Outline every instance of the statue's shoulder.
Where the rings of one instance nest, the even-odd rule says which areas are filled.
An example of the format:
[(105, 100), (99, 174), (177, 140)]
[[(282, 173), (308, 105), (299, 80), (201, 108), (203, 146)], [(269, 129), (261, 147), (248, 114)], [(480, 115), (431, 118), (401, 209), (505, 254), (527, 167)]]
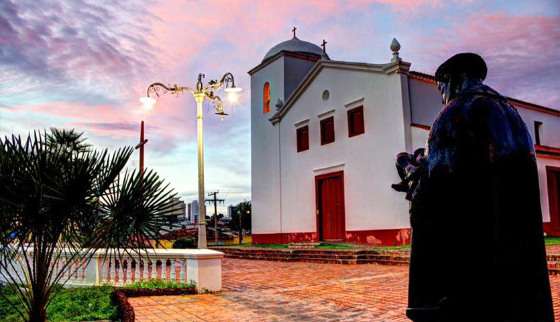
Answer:
[(462, 121), (466, 106), (464, 100), (458, 98), (445, 105), (442, 109), (438, 115), (433, 125), (434, 130), (438, 132), (447, 129), (456, 125)]

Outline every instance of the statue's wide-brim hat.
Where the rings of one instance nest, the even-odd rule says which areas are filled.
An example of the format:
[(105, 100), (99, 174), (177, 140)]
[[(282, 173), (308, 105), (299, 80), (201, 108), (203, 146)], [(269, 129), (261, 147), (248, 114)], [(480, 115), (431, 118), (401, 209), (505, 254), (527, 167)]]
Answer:
[(465, 74), (469, 77), (476, 78), (483, 80), (486, 78), (487, 72), (487, 65), (480, 55), (473, 53), (459, 53), (446, 60), (444, 63), (439, 66), (435, 74), (436, 81), (445, 81), (450, 76)]

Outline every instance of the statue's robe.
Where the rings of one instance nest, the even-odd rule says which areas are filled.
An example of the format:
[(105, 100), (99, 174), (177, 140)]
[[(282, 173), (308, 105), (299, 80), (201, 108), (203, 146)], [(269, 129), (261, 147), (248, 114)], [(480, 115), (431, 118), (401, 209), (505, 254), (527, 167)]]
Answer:
[(425, 170), (414, 192), (411, 207), (412, 245), (410, 271), (408, 316), (419, 321), (456, 321), (554, 321), (550, 288), (546, 262), (537, 168), (533, 144), (527, 129), (519, 114), (504, 98), (487, 86), (479, 84), (465, 90), (442, 110), (433, 125), (429, 136)]

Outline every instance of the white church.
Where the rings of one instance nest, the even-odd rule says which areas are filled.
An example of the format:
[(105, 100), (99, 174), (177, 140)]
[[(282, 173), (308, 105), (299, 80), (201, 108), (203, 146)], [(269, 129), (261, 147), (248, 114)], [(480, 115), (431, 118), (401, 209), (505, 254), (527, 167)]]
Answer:
[[(337, 61), (330, 59), (323, 48), (297, 38), (294, 31), (293, 38), (278, 44), (270, 49), (259, 64), (249, 71), (251, 82), (252, 204), (253, 209), (252, 230), (254, 243), (281, 243), (315, 241), (340, 241), (378, 245), (397, 245), (410, 242), (409, 205), (402, 194), (391, 189), (391, 184), (400, 181), (395, 168), (395, 154), (404, 151), (412, 151), (425, 145), (431, 125), (443, 105), (433, 76), (411, 70), (411, 63), (399, 58), (400, 44), (395, 40), (391, 43), (387, 61), (377, 64), (366, 62)], [(532, 134), (537, 154), (544, 228), (548, 235), (560, 236), (560, 111), (513, 98), (507, 98), (518, 110)]]

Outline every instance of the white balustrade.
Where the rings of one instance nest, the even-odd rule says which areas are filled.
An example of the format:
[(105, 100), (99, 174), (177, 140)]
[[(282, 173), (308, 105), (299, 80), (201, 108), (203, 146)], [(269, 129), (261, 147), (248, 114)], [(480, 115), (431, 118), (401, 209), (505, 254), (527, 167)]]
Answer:
[[(108, 284), (122, 286), (131, 283), (155, 278), (186, 283), (193, 283), (198, 290), (217, 291), (221, 289), (222, 271), (221, 273), (223, 253), (217, 251), (205, 249), (148, 249), (142, 251), (140, 255), (133, 252), (120, 252), (124, 254), (120, 259), (113, 256), (106, 256), (106, 250), (97, 250), (89, 262), (83, 259), (75, 259), (70, 262), (64, 255), (54, 264), (54, 269), (57, 274), (64, 264), (68, 265), (63, 275), (62, 281), (67, 279), (66, 286), (84, 286)], [(22, 255), (14, 264), (19, 276), (23, 279), (24, 275), (21, 269)], [(4, 278), (0, 273), (0, 283)]]

